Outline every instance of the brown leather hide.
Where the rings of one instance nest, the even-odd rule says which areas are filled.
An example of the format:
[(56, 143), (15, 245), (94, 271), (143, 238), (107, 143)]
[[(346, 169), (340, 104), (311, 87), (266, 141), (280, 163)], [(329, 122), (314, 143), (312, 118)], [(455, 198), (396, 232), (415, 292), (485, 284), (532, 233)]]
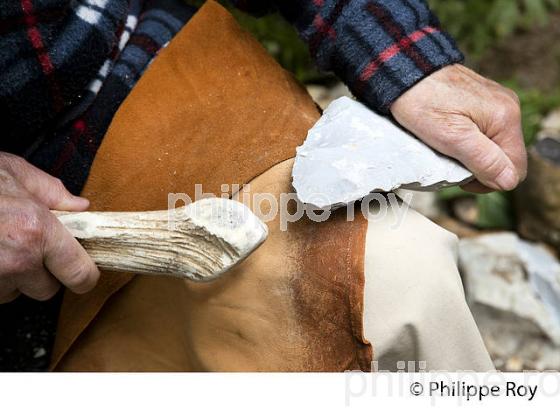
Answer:
[[(290, 225), (287, 233), (279, 230), (278, 219), (269, 223), (270, 236), (266, 243), (226, 277), (211, 283), (197, 284), (177, 279), (137, 276), (106, 271), (94, 291), (82, 296), (66, 293), (62, 309), (51, 367), (58, 370), (326, 370), (367, 369), (371, 361), (371, 347), (362, 337), (363, 285), (363, 262), (366, 222), (362, 217), (349, 224), (341, 211), (322, 224), (304, 220)], [(169, 191), (194, 195), (194, 184), (202, 184), (204, 192), (220, 194), (221, 184), (251, 184), (251, 192), (268, 192), (276, 197), (290, 190), (291, 157), (319, 115), (311, 97), (216, 3), (209, 1), (156, 59), (118, 111), (98, 153), (83, 194), (91, 200), (93, 210), (145, 210), (166, 209)]]

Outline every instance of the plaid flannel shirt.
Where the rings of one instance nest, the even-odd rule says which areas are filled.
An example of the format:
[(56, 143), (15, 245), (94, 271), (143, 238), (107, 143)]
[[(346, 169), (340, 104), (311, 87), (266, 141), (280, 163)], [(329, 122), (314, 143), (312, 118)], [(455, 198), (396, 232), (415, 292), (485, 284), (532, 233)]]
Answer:
[[(95, 154), (116, 110), (160, 48), (168, 42), (194, 12), (180, 0), (0, 0), (0, 151), (8, 151), (23, 155), (35, 164), (63, 180), (73, 193), (79, 193), (88, 173)], [(231, 0), (239, 7), (255, 13), (277, 10), (292, 23), (307, 44), (319, 68), (332, 71), (342, 79), (359, 99), (371, 108), (387, 113), (391, 103), (415, 83), (443, 66), (461, 61), (463, 57), (423, 0)]]
[(355, 96), (371, 108), (386, 113), (393, 102), (414, 84), (440, 68), (455, 63), (462, 62), (464, 58), (451, 37), (441, 29), (439, 21), (423, 0), (234, 0), (238, 7), (257, 14), (278, 10), (292, 23), (308, 46), (311, 54), (320, 69), (333, 72), (348, 86)]

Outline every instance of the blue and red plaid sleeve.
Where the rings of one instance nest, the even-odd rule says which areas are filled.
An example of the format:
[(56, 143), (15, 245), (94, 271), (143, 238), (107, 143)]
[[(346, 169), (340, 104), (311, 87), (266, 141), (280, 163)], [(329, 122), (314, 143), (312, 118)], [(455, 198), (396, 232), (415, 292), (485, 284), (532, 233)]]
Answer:
[(277, 9), (293, 24), (309, 47), (312, 56), (321, 70), (333, 72), (348, 85), (355, 96), (371, 108), (386, 113), (393, 102), (407, 90), (419, 81), (440, 68), (463, 60), (463, 56), (450, 36), (441, 29), (439, 22), (424, 0), (272, 0), (266, 1), (236, 0), (238, 7), (257, 13)]

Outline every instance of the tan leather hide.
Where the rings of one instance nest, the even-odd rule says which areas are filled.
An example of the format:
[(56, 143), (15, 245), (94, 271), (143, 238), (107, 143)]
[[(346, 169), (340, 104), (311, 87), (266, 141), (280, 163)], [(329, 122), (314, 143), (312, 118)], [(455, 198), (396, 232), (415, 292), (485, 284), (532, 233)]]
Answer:
[[(305, 220), (290, 224), (287, 232), (280, 231), (278, 219), (269, 223), (270, 235), (266, 243), (238, 267), (216, 282), (197, 284), (177, 279), (104, 272), (96, 289), (83, 296), (65, 293), (51, 367), (56, 370), (223, 371), (252, 370), (291, 371), (339, 371), (349, 369), (368, 370), (372, 359), (371, 346), (363, 339), (363, 264), (366, 221), (361, 217), (346, 223), (344, 211), (332, 215), (328, 222), (315, 223)], [(276, 196), (291, 191), (291, 158), (320, 114), (306, 91), (251, 38), (220, 5), (209, 0), (154, 62), (118, 111), (98, 153), (83, 193), (92, 202), (92, 210), (132, 211), (166, 209), (168, 192), (181, 192), (194, 196), (194, 184), (202, 184), (204, 192), (220, 194), (220, 184), (250, 184), (252, 193), (265, 192)]]

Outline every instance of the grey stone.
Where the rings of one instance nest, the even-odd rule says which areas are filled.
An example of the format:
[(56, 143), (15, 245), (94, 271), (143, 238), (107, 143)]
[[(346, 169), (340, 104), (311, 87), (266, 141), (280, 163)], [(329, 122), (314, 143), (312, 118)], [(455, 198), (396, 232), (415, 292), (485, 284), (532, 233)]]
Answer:
[(543, 246), (522, 240), (515, 233), (506, 232), (481, 235), (475, 238), (461, 239), (459, 249), (459, 266), (465, 278), (468, 302), (485, 305), (504, 312), (508, 312), (518, 317), (534, 323), (540, 331), (558, 346), (560, 346), (560, 265), (553, 255)]
[(453, 215), (459, 220), (464, 223), (472, 226), (476, 226), (480, 215), (477, 199), (478, 198), (467, 196), (454, 199), (451, 203), (451, 208), (453, 211)]
[(554, 139), (560, 141), (560, 108), (557, 108), (549, 113), (543, 120), (541, 123), (541, 129), (536, 137), (540, 140), (548, 138)]
[(342, 83), (338, 83), (334, 85), (327, 87), (319, 85), (308, 85), (307, 90), (313, 99), (323, 110), (327, 108), (330, 103), (336, 99), (344, 96), (348, 97), (352, 97), (351, 93), (347, 86)]
[(403, 189), (399, 189), (395, 192), (403, 201), (408, 203), (412, 208), (428, 218), (433, 219), (437, 218), (444, 214), (443, 208), (435, 192), (428, 192), (414, 191)]
[(293, 172), (293, 185), (300, 200), (320, 208), (341, 206), (362, 198), (373, 192), (389, 192), (399, 188), (423, 191), (433, 191), (443, 187), (461, 184), (471, 179), (473, 175), (456, 161), (436, 152), (409, 133), (396, 125), (388, 119), (375, 113), (360, 103), (347, 97), (341, 97), (330, 104), (319, 121), (310, 129), (303, 145), (298, 147)]
[(510, 371), (530, 370), (560, 370), (560, 265), (554, 256), (542, 245), (524, 241), (515, 234), (509, 232), (488, 234), (461, 240), (459, 248), (459, 265), (465, 282), (467, 298), (484, 341), (498, 369)]
[(483, 304), (473, 303), (471, 308), (485, 344), (498, 370), (509, 371), (535, 370), (539, 371), (550, 370), (560, 370), (560, 348), (543, 335), (539, 328), (531, 321), (520, 317), (512, 313), (499, 310)]
[(515, 197), (515, 203), (518, 219), (518, 229), (521, 235), (529, 239), (550, 244), (560, 251), (560, 140), (546, 138), (539, 141), (529, 149), (527, 178), (514, 193)]

